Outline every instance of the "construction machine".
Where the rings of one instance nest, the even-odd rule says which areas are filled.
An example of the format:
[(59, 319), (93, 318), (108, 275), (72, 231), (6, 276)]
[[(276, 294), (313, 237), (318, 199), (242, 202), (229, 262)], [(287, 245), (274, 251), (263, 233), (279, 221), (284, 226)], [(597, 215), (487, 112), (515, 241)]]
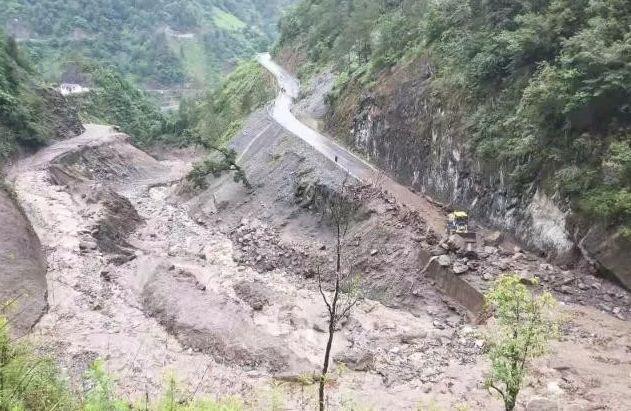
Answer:
[(469, 233), (469, 217), (467, 213), (462, 211), (455, 211), (455, 212), (448, 214), (448, 225), (447, 229), (448, 231), (448, 235), (457, 234), (465, 234)]
[(475, 243), (477, 240), (477, 233), (472, 231), (470, 227), (470, 223), (468, 213), (463, 211), (456, 211), (448, 214), (448, 222), (447, 231), (448, 237), (455, 234), (461, 237), (468, 243)]

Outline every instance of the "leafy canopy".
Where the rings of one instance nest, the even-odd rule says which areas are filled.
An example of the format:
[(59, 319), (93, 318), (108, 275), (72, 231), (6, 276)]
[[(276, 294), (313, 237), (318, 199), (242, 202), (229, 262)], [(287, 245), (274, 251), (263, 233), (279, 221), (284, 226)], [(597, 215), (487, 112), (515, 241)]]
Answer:
[(546, 352), (549, 340), (557, 334), (557, 325), (554, 319), (553, 312), (555, 302), (551, 294), (546, 292), (536, 297), (520, 282), (520, 278), (515, 275), (507, 275), (500, 278), (486, 297), (488, 305), (493, 309), (496, 322), (495, 327), (487, 336), (488, 354), (491, 364), (491, 369), (486, 382), (486, 386), (500, 394), (504, 401), (507, 410), (511, 410), (515, 407), (516, 399), (526, 377), (528, 364), (531, 359), (541, 356)]

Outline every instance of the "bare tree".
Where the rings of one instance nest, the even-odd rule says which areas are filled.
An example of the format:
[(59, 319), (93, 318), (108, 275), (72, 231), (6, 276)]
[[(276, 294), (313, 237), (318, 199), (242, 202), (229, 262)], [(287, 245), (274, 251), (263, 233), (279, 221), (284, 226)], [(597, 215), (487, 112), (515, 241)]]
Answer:
[(332, 279), (333, 285), (332, 297), (328, 297), (324, 289), (321, 269), (317, 269), (319, 290), (327, 309), (329, 318), (328, 337), (323, 364), (322, 372), (319, 381), (319, 411), (325, 411), (325, 386), (330, 363), (330, 356), (335, 333), (341, 321), (348, 316), (355, 305), (359, 302), (361, 295), (359, 288), (358, 276), (353, 276), (349, 269), (345, 274), (342, 269), (343, 240), (348, 232), (353, 214), (356, 210), (356, 206), (346, 197), (346, 180), (342, 187), (341, 194), (331, 196), (327, 209), (328, 215), (334, 226), (336, 247), (335, 246), (336, 258), (335, 271)]

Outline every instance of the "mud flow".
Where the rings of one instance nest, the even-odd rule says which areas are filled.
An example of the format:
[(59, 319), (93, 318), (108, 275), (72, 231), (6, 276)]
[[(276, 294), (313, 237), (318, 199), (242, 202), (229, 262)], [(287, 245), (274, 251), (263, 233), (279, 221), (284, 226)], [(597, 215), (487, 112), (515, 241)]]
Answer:
[[(379, 409), (416, 409), (421, 402), (450, 407), (466, 402), (473, 409), (488, 409), (498, 404), (481, 386), (485, 369), (483, 327), (474, 324), (475, 315), (464, 303), (440, 288), (435, 275), (456, 275), (453, 268), (465, 266), (460, 276), (482, 291), (505, 269), (546, 272), (545, 286), (568, 298), (569, 325), (551, 357), (555, 362), (537, 364), (536, 378), (526, 389), (527, 397), (557, 395), (578, 406), (627, 400), (624, 384), (615, 381), (629, 376), (629, 329), (624, 322), (591, 307), (596, 296), (607, 294), (620, 317), (627, 316), (628, 294), (599, 279), (561, 281), (577, 274), (547, 265), (525, 252), (508, 251), (500, 244), (488, 244), (478, 253), (463, 253), (436, 233), (417, 210), (407, 208), (374, 186), (354, 181), (306, 144), (285, 133), (263, 113), (257, 113), (234, 144), (254, 189), (248, 191), (227, 175), (208, 179), (209, 189), (192, 192), (183, 178), (201, 153), (172, 150), (153, 157), (131, 145), (127, 136), (107, 127), (90, 126), (82, 136), (53, 145), (17, 165), (11, 173), (17, 196), (45, 251), (48, 310), (34, 328), (33, 336), (61, 362), (78, 388), (87, 366), (100, 357), (117, 380), (117, 390), (133, 399), (161, 392), (166, 375), (175, 374), (187, 392), (219, 396), (241, 395), (256, 409), (264, 409), (273, 390), (282, 390), (287, 409), (302, 409), (314, 403), (315, 389), (298, 384), (299, 376), (319, 371), (326, 342), (326, 311), (314, 276), (317, 269), (329, 270), (333, 261), (333, 230), (322, 212), (344, 185), (350, 187), (345, 194), (356, 206), (352, 225), (344, 241), (344, 265), (359, 275), (365, 297), (339, 329), (333, 350), (334, 378), (329, 400), (332, 407), (357, 406)], [(569, 362), (571, 346), (585, 351), (585, 363)], [(600, 366), (598, 361), (617, 361), (617, 368)], [(576, 295), (583, 295), (584, 307), (578, 309)]]

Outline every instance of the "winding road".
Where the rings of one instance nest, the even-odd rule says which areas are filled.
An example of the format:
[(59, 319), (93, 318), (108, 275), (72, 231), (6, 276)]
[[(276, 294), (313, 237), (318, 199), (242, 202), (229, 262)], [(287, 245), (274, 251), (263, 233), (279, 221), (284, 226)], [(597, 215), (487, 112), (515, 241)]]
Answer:
[(334, 162), (351, 176), (365, 183), (373, 184), (394, 196), (399, 203), (419, 212), (436, 232), (442, 233), (445, 229), (445, 217), (438, 208), (433, 205), (424, 197), (414, 193), (406, 187), (398, 183), (389, 177), (381, 170), (351, 152), (332, 139), (304, 124), (292, 112), (293, 101), (299, 97), (300, 85), (298, 80), (280, 65), (273, 61), (269, 53), (258, 54), (257, 59), (261, 65), (274, 75), (280, 87), (280, 91), (269, 114), (275, 121), (289, 132), (303, 140), (327, 158)]

